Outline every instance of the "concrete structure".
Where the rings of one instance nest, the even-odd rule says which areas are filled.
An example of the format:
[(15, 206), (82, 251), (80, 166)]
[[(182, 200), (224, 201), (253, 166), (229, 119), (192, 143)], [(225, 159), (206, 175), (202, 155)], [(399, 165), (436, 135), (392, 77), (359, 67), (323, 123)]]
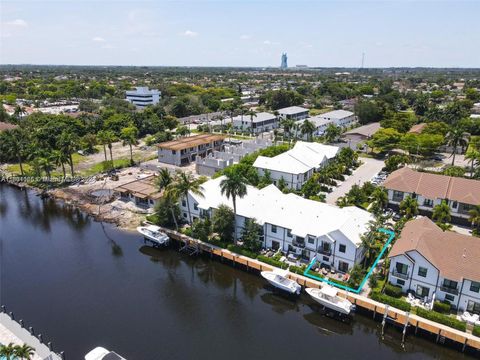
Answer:
[(158, 144), (158, 158), (159, 162), (180, 166), (188, 164), (193, 161), (198, 157), (204, 157), (216, 150), (217, 151), (223, 150), (225, 136), (221, 135), (204, 134), (182, 138)]
[(389, 255), (391, 261), (390, 265), (389, 282), (402, 288), (403, 292), (412, 291), (417, 297), (431, 299), (435, 294), (435, 299), (442, 301), (448, 301), (453, 307), (463, 311), (467, 311), (480, 314), (480, 242), (478, 238), (449, 231), (444, 231), (426, 217), (420, 217), (407, 223), (401, 233), (400, 238), (396, 240)]
[(401, 201), (408, 196), (410, 196), (417, 200), (419, 210), (422, 214), (431, 215), (434, 206), (439, 204), (445, 199), (451, 210), (452, 223), (453, 222), (469, 225), (469, 210), (476, 205), (480, 205), (480, 181), (476, 180), (419, 172), (407, 167), (404, 167), (391, 173), (386, 180), (383, 185), (387, 189), (389, 202), (394, 207), (398, 207)]
[(273, 114), (266, 112), (260, 112), (253, 116), (247, 115), (246, 114), (237, 116), (233, 118), (233, 127), (237, 130), (255, 134), (259, 134), (265, 132), (278, 128), (278, 121), (277, 117)]
[(140, 179), (124, 184), (113, 189), (114, 193), (119, 195), (121, 200), (128, 201), (132, 201), (135, 205), (148, 208), (153, 207), (160, 198), (162, 194), (158, 189), (156, 182), (157, 177), (155, 175), (151, 175)]
[(281, 119), (290, 119), (295, 121), (302, 120), (308, 118), (309, 114), (309, 110), (305, 108), (298, 106), (293, 106), (284, 108), (277, 110)]
[(280, 69), (285, 70), (288, 68), (287, 53), (282, 53), (281, 60), (281, 62)]
[(378, 123), (373, 123), (358, 127), (346, 132), (342, 134), (342, 137), (346, 139), (351, 141), (356, 142), (362, 141), (370, 139), (372, 135), (380, 129), (380, 123), (376, 122)]
[[(247, 184), (247, 194), (242, 198), (237, 198), (236, 231), (239, 239), (242, 235), (242, 230), (247, 219), (254, 219), (263, 228), (263, 234), (259, 238), (264, 248), (280, 249), (285, 252), (295, 254), (306, 261), (310, 261), (315, 257), (322, 263), (327, 264), (342, 272), (347, 272), (356, 264), (362, 261), (364, 252), (361, 246), (361, 237), (368, 229), (368, 222), (373, 219), (372, 215), (366, 211), (355, 207), (340, 208), (316, 201), (308, 200), (294, 194), (283, 194), (275, 185), (270, 185), (260, 190)], [(220, 177), (203, 183), (203, 197), (189, 193), (188, 203), (185, 198), (180, 201), (181, 214), (185, 221), (189, 221), (187, 204), (189, 203), (193, 221), (202, 217), (211, 217), (219, 206), (223, 204), (233, 208), (232, 200), (221, 194), (220, 184), (224, 177)]]
[(344, 110), (335, 110), (315, 116), (319, 118), (319, 119), (323, 119), (335, 125), (340, 127), (345, 128), (349, 127), (358, 122), (357, 118), (353, 112)]
[(282, 178), (288, 188), (300, 190), (316, 170), (320, 169), (324, 165), (330, 160), (335, 157), (339, 150), (338, 147), (326, 145), (318, 143), (312, 143), (297, 141), (293, 149), (272, 158), (261, 156), (258, 157), (253, 165), (260, 176), (264, 176), (268, 172), (275, 185), (277, 185)]
[(126, 90), (126, 100), (130, 102), (139, 108), (142, 108), (150, 105), (154, 105), (158, 103), (160, 99), (161, 93), (158, 89), (151, 89), (151, 90), (147, 87), (136, 87), (136, 90)]
[(258, 138), (252, 141), (244, 141), (239, 144), (235, 144), (225, 145), (223, 151), (215, 151), (206, 157), (204, 158), (196, 158), (196, 171), (198, 175), (212, 176), (217, 172), (239, 162), (244, 156), (259, 150), (273, 145), (273, 141), (269, 138), (262, 139)]

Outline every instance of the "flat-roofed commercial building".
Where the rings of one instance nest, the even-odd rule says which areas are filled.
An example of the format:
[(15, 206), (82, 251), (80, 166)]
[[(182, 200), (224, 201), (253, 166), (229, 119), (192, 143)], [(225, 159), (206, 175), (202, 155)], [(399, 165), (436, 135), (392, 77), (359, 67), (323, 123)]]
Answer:
[(130, 90), (126, 91), (126, 100), (133, 104), (137, 107), (142, 108), (151, 105), (157, 104), (160, 100), (161, 92), (156, 89), (150, 89), (147, 87), (136, 87), (136, 90)]
[(207, 134), (200, 134), (158, 144), (158, 158), (159, 162), (180, 166), (188, 164), (193, 161), (198, 157), (204, 157), (215, 151), (220, 151), (224, 149), (224, 142), (225, 136), (221, 135)]

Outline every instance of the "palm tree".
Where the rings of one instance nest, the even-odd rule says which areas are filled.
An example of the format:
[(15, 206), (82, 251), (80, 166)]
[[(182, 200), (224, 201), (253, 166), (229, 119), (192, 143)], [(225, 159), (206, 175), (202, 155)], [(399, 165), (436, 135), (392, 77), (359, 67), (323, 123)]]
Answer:
[(196, 178), (190, 173), (182, 172), (177, 173), (176, 182), (173, 186), (174, 190), (169, 191), (173, 191), (173, 195), (180, 197), (184, 197), (186, 199), (188, 212), (189, 216), (189, 221), (191, 225), (193, 223), (192, 219), (190, 206), (189, 201), (189, 193), (191, 193), (198, 196), (203, 197), (203, 189), (201, 185), (201, 180)]
[(159, 190), (163, 190), (167, 188), (173, 181), (173, 178), (167, 168), (164, 168), (160, 169), (159, 174), (156, 180), (156, 183), (159, 189)]
[(451, 221), (450, 208), (446, 201), (442, 199), (442, 202), (433, 207), (432, 219), (436, 221), (437, 225), (438, 225), (443, 228), (445, 227), (446, 223), (450, 222)]
[[(232, 171), (228, 171), (225, 175), (225, 177), (220, 183), (221, 194), (227, 196), (227, 198), (232, 199), (233, 207), (235, 218), (235, 223), (236, 223), (236, 213), (237, 215), (236, 206), (236, 201), (237, 197), (242, 199), (247, 193), (247, 189), (246, 185), (248, 180), (238, 172)], [(236, 245), (237, 239), (236, 224), (235, 225), (234, 236), (234, 241)]]
[(293, 128), (294, 128), (295, 124), (295, 122), (291, 119), (283, 119), (285, 120), (281, 120), (281, 124), (284, 130), (284, 134), (287, 133), (288, 133), (289, 138), (291, 137)]
[(51, 176), (51, 172), (55, 167), (54, 163), (52, 163), (51, 158), (51, 156), (47, 155), (39, 158), (39, 163), (40, 167), (45, 173), (47, 177), (47, 180), (50, 181)]
[(472, 226), (476, 226), (477, 235), (480, 235), (480, 205), (476, 205), (471, 209), (469, 211), (469, 216), (470, 214), (469, 220), (472, 224)]
[(17, 118), (17, 120), (23, 117), (26, 113), (25, 109), (22, 105), (18, 104), (15, 107), (13, 116)]
[(307, 139), (311, 142), (313, 138), (313, 134), (316, 129), (315, 125), (311, 121), (307, 120), (303, 120), (305, 121), (300, 125), (302, 135), (307, 135)]
[(254, 131), (253, 126), (253, 118), (256, 117), (257, 117), (257, 115), (254, 111), (250, 110), (246, 114), (250, 116), (250, 127), (251, 135), (253, 136)]
[(64, 164), (68, 162), (68, 158), (62, 151), (58, 150), (53, 150), (51, 156), (51, 160), (54, 162), (55, 166), (61, 166), (64, 179), (66, 176), (66, 171), (65, 166)]
[(68, 160), (70, 167), (72, 178), (74, 175), (74, 168), (72, 155), (77, 149), (79, 140), (77, 135), (71, 132), (65, 131), (60, 135), (57, 146), (59, 150), (62, 151), (65, 156), (68, 157)]
[(15, 355), (16, 357), (21, 359), (30, 360), (34, 354), (35, 350), (34, 348), (26, 344), (22, 344), (24, 345), (19, 345), (15, 346)]
[(326, 142), (330, 143), (335, 141), (337, 137), (341, 134), (341, 128), (335, 125), (336, 124), (330, 123), (325, 130), (324, 136), (326, 141)]
[(418, 210), (418, 201), (410, 196), (408, 196), (403, 200), (402, 200), (399, 206), (400, 212), (403, 215), (408, 219), (410, 219), (417, 215), (418, 215), (419, 211)]
[(459, 146), (463, 147), (467, 146), (469, 140), (470, 134), (464, 131), (464, 130), (461, 126), (457, 126), (457, 127), (451, 129), (447, 134), (445, 140), (446, 138), (447, 145), (452, 147), (453, 148), (452, 153), (452, 166), (454, 166), (457, 147)]
[(123, 145), (129, 145), (130, 151), (130, 159), (131, 165), (134, 165), (133, 154), (133, 145), (135, 145), (139, 142), (137, 141), (138, 135), (138, 129), (134, 126), (129, 126), (131, 127), (122, 128), (120, 137), (123, 141)]
[(107, 161), (108, 160), (107, 155), (106, 145), (108, 144), (107, 137), (107, 131), (103, 130), (102, 130), (98, 132), (97, 137), (99, 144), (103, 146), (105, 161)]
[(467, 159), (471, 161), (470, 172), (470, 177), (472, 178), (474, 177), (475, 167), (475, 163), (480, 163), (480, 152), (476, 147), (471, 144), (470, 145), (465, 155), (465, 159)]
[(15, 347), (13, 343), (9, 343), (9, 345), (1, 345), (0, 348), (0, 356), (1, 356), (6, 360), (13, 360), (15, 355)]
[(16, 158), (20, 168), (21, 175), (24, 176), (24, 172), (23, 165), (26, 149), (27, 141), (27, 136), (25, 131), (21, 128), (17, 128), (5, 132), (3, 135), (3, 140), (6, 146), (1, 150), (6, 152), (6, 155), (10, 158)]
[(382, 187), (378, 187), (373, 191), (372, 195), (373, 205), (372, 204), (373, 212), (377, 214), (379, 213), (387, 207), (388, 203), (388, 195), (386, 190)]

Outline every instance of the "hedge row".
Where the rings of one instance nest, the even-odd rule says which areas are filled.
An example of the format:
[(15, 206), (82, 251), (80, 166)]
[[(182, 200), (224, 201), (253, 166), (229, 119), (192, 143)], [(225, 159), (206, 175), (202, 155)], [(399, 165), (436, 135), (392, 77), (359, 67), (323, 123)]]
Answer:
[(437, 301), (435, 301), (433, 306), (433, 310), (439, 313), (443, 313), (446, 314), (450, 313), (451, 307), (452, 306), (448, 303)]
[(288, 266), (287, 264), (277, 260), (267, 257), (263, 255), (258, 255), (257, 259), (261, 261), (270, 265), (278, 267), (282, 269), (286, 269)]
[(462, 321), (456, 319), (440, 313), (433, 311), (426, 310), (422, 308), (417, 308), (417, 315), (425, 318), (445, 325), (461, 331), (466, 331), (466, 323)]
[(258, 255), (255, 253), (251, 251), (241, 247), (237, 245), (232, 244), (228, 244), (227, 247), (228, 250), (241, 255), (249, 257), (254, 259), (257, 258)]
[(389, 295), (378, 293), (380, 292), (373, 292), (370, 294), (370, 298), (376, 301), (390, 305), (398, 309), (405, 311), (410, 311), (411, 309), (411, 304), (403, 300), (389, 296)]
[(480, 337), (480, 326), (475, 326), (472, 331), (472, 334), (476, 336)]
[(384, 288), (385, 294), (396, 298), (400, 298), (402, 294), (402, 288), (398, 286), (393, 285), (389, 283), (387, 283)]
[(290, 265), (289, 270), (293, 273), (297, 273), (295, 274), (303, 275), (305, 270), (305, 267), (291, 266)]

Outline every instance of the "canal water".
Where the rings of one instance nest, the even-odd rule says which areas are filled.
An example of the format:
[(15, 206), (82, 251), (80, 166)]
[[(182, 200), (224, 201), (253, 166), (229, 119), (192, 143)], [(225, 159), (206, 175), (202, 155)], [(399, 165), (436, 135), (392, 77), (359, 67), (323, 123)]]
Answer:
[(0, 228), (1, 256), (0, 301), (49, 341), (53, 341), (56, 350), (64, 350), (68, 359), (83, 359), (83, 355), (98, 345), (117, 351), (129, 360), (140, 359), (276, 359), (461, 359), (467, 357), (458, 352), (412, 336), (408, 337), (405, 349), (401, 345), (400, 331), (387, 327), (385, 337), (380, 337), (380, 324), (364, 316), (357, 315), (349, 325), (319, 314), (313, 302), (305, 296), (293, 301), (273, 293), (260, 277), (203, 257), (192, 258), (172, 250), (156, 250), (145, 246), (138, 235), (123, 232), (110, 225), (95, 222), (81, 212), (51, 200), (42, 200), (33, 193), (0, 184)]

